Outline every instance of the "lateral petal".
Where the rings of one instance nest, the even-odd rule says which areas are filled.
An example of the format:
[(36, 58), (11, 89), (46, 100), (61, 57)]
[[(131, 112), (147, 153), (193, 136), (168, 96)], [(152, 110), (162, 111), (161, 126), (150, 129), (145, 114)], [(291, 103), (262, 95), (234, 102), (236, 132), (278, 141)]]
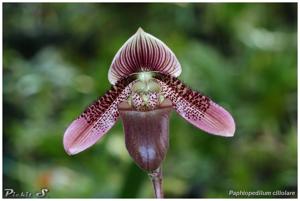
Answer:
[(63, 142), (65, 151), (70, 155), (76, 154), (88, 148), (97, 142), (115, 123), (119, 117), (118, 104), (128, 98), (131, 92), (131, 86), (132, 78), (125, 78), (119, 82), (108, 91), (105, 95), (101, 97), (87, 108), (77, 119), (72, 122), (66, 130), (64, 134)]
[(159, 81), (162, 87), (162, 92), (165, 97), (171, 100), (176, 111), (185, 119), (192, 124), (198, 128), (203, 130), (211, 134), (229, 137), (233, 136), (235, 131), (235, 123), (231, 115), (222, 107), (218, 105), (211, 100), (207, 97), (197, 92), (190, 89), (186, 86), (178, 79), (174, 77), (167, 75), (159, 74), (155, 76)]

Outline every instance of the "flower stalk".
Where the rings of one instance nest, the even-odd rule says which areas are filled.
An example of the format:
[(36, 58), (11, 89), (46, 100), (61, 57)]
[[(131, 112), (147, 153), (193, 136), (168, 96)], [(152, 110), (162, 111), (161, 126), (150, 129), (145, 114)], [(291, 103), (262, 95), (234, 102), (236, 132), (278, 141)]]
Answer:
[(157, 198), (164, 198), (163, 188), (162, 181), (163, 183), (163, 178), (162, 169), (160, 166), (159, 168), (153, 171), (148, 174), (149, 175), (153, 185), (155, 196)]

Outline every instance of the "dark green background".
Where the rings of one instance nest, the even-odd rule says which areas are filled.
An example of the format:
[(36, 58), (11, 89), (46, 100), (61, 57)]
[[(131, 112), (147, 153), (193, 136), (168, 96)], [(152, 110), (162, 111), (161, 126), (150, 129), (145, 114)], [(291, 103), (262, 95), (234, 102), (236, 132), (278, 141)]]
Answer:
[(236, 122), (236, 132), (234, 138), (225, 138), (209, 135), (189, 124), (173, 112), (170, 123), (170, 148), (163, 166), (164, 174), (164, 188), (166, 197), (229, 197), (228, 190), (265, 191), (284, 190), (297, 191), (297, 17), (297, 5), (289, 3), (283, 4), (207, 4), (201, 3), (179, 4), (155, 3), (127, 4), (16, 4), (4, 3), (3, 8), (3, 87), (4, 131), (3, 184), (4, 188), (13, 188), (18, 191), (38, 192), (43, 186), (49, 189), (48, 197), (103, 197), (107, 198), (128, 197), (153, 197), (152, 187), (146, 173), (135, 166), (125, 148), (122, 127), (120, 122), (98, 143), (86, 151), (71, 157), (64, 152), (62, 144), (63, 133), (70, 122), (82, 112), (86, 106), (109, 89), (110, 85), (107, 78), (107, 73), (114, 55), (124, 42), (140, 27), (162, 40), (174, 51), (182, 65), (182, 72), (180, 79), (192, 88), (202, 92), (230, 111)]

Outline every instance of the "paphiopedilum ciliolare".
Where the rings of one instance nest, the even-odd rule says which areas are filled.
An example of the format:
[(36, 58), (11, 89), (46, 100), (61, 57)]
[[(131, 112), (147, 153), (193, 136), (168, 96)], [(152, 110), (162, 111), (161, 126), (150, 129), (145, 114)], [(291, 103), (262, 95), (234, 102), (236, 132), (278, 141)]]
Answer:
[(127, 150), (138, 166), (147, 171), (152, 177), (157, 197), (162, 197), (161, 185), (161, 171), (160, 166), (166, 155), (169, 144), (169, 116), (171, 111), (174, 110), (187, 121), (203, 131), (211, 134), (229, 137), (233, 136), (235, 131), (235, 124), (231, 115), (223, 108), (215, 103), (209, 98), (198, 92), (192, 90), (185, 85), (177, 78), (181, 73), (181, 65), (174, 54), (163, 42), (139, 28), (137, 32), (130, 38), (125, 43), (119, 50), (115, 56), (109, 69), (108, 78), (112, 86), (110, 90), (87, 108), (77, 119), (72, 122), (65, 132), (63, 142), (66, 152), (71, 155), (76, 154), (88, 148), (97, 142), (103, 135), (109, 131), (116, 122), (120, 116), (123, 122), (123, 126), (125, 134), (125, 141)]

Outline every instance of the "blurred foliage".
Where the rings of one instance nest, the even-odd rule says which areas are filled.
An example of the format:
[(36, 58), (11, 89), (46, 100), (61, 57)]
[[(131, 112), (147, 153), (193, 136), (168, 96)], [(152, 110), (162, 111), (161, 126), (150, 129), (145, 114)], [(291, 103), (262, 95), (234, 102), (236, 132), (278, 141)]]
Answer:
[(36, 192), (43, 187), (49, 188), (48, 197), (154, 197), (149, 177), (133, 163), (125, 148), (122, 127), (120, 122), (96, 145), (86, 151), (71, 157), (64, 152), (62, 144), (63, 133), (70, 122), (82, 112), (86, 106), (109, 89), (107, 74), (113, 56), (125, 41), (140, 27), (162, 40), (174, 51), (182, 65), (183, 71), (180, 79), (193, 88), (206, 94), (229, 110), (235, 118), (237, 129), (234, 138), (225, 138), (208, 135), (189, 124), (173, 113), (170, 124), (170, 148), (164, 164), (164, 187), (166, 197), (229, 197), (228, 190), (267, 191), (282, 190), (297, 191), (297, 31), (297, 4), (263, 4), (257, 3), (245, 4), (163, 3), (119, 4), (35, 3), (31, 4), (11, 3), (3, 3), (3, 90), (4, 128), (3, 188), (13, 188), (18, 192), (25, 191)]

